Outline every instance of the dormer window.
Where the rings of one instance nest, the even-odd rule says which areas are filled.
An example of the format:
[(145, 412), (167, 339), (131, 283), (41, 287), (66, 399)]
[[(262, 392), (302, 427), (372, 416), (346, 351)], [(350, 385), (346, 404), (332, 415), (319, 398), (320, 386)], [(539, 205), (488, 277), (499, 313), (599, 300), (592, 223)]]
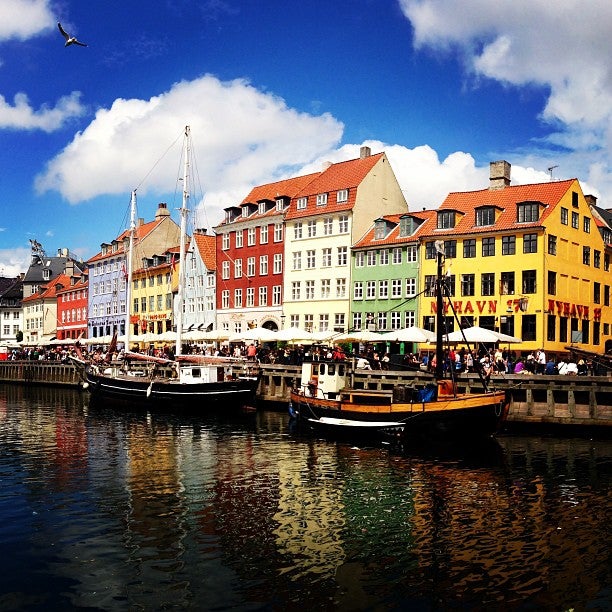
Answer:
[(266, 203), (264, 202), (260, 202), (258, 206), (258, 213), (261, 214), (265, 214), (266, 212)]
[(244, 206), (243, 208), (242, 206), (242, 217), (248, 217), (249, 215), (249, 208), (248, 206)]
[(476, 226), (489, 226), (494, 225), (495, 221), (495, 208), (492, 206), (484, 206), (476, 209)]
[(43, 275), (43, 280), (47, 281), (50, 280), (51, 275), (51, 271), (48, 269), (44, 269), (43, 272), (42, 277)]
[(328, 194), (326, 193), (321, 193), (323, 194), (318, 194), (316, 200), (316, 205), (319, 206), (325, 206), (327, 203), (328, 198)]
[(517, 203), (517, 222), (519, 223), (536, 222), (539, 218), (541, 203), (532, 201), (528, 201), (524, 202)]
[(414, 232), (415, 226), (414, 219), (409, 216), (405, 216), (400, 218), (399, 225), (399, 237), (405, 237), (410, 235)]
[(452, 211), (438, 211), (437, 216), (437, 229), (451, 229), (455, 227), (456, 214), (455, 211)]
[(385, 238), (387, 234), (387, 224), (384, 219), (380, 219), (375, 221), (374, 240), (381, 240)]
[(276, 211), (278, 212), (282, 212), (284, 209), (284, 202), (283, 198), (278, 198), (276, 201)]
[(297, 210), (302, 210), (306, 209), (307, 205), (307, 197), (301, 197), (297, 199)]
[(339, 203), (348, 201), (348, 189), (342, 189), (337, 191), (337, 202)]

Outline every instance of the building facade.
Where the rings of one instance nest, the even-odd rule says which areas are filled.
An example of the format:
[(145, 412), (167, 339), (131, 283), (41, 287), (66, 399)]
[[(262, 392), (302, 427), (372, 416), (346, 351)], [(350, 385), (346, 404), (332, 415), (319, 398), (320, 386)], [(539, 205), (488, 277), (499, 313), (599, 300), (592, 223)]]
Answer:
[(58, 340), (75, 340), (79, 338), (87, 336), (87, 322), (88, 286), (87, 271), (78, 276), (70, 276), (67, 286), (57, 289), (56, 293), (57, 299), (57, 325), (56, 336)]
[(21, 339), (23, 331), (23, 311), (22, 307), (23, 291), (22, 276), (15, 278), (0, 277), (0, 345), (8, 343), (14, 343)]
[(384, 153), (373, 155), (368, 147), (361, 147), (360, 158), (328, 165), (293, 197), (285, 216), (286, 222), (284, 292), (283, 312), (291, 326), (302, 327), (310, 331), (345, 331), (349, 328), (351, 271), (351, 247), (366, 233), (374, 218), (381, 215), (407, 213), (407, 204), (396, 178)]

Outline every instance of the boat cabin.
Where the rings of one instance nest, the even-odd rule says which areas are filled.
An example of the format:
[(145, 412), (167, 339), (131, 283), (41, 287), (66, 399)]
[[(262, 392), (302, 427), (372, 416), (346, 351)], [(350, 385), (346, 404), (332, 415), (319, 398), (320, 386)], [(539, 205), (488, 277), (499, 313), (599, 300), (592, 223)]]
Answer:
[(222, 382), (232, 378), (232, 370), (231, 366), (227, 366), (216, 364), (181, 364), (179, 368), (179, 384), (196, 384), (218, 382)]
[(305, 396), (329, 399), (336, 399), (339, 395), (341, 390), (348, 386), (348, 368), (346, 363), (342, 362), (321, 361), (303, 362), (301, 374), (300, 389)]

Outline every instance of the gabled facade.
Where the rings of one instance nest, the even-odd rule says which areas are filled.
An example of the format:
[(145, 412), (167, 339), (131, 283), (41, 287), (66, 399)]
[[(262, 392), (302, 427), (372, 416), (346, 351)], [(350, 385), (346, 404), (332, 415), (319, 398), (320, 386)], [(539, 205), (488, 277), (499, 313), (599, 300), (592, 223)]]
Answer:
[(22, 276), (15, 278), (0, 277), (0, 344), (7, 343), (13, 343), (17, 341), (19, 332), (23, 332), (23, 314), (22, 309), (23, 287)]
[(351, 330), (368, 330), (380, 332), (394, 330), (417, 325), (418, 317), (418, 294), (420, 290), (419, 267), (419, 235), (435, 215), (435, 211), (425, 211), (417, 213), (407, 213), (399, 215), (389, 215), (376, 219), (363, 238), (353, 246), (351, 256), (351, 313), (350, 326)]
[(87, 275), (86, 271), (78, 276), (69, 276), (69, 285), (57, 289), (56, 293), (57, 297), (57, 323), (56, 336), (58, 340), (76, 339), (87, 336), (87, 322), (88, 284)]
[[(90, 286), (88, 296), (88, 337), (93, 338), (112, 335), (115, 330), (121, 335), (125, 334), (126, 319), (128, 314), (127, 310), (131, 305), (126, 305), (128, 268), (129, 230), (127, 230), (109, 243), (102, 243), (100, 252), (87, 261)], [(159, 203), (154, 221), (146, 223), (140, 218), (135, 231), (134, 244), (133, 269), (141, 267), (143, 258), (151, 257), (157, 253), (162, 253), (171, 246), (179, 243), (180, 235), (180, 228), (172, 219), (165, 203)], [(130, 312), (130, 318), (139, 313)]]
[(210, 330), (214, 329), (216, 324), (216, 236), (208, 235), (204, 229), (195, 229), (190, 246), (187, 251), (185, 265), (185, 275), (186, 283), (184, 301), (183, 326), (185, 330), (189, 329)]
[[(571, 343), (586, 350), (601, 352), (609, 338), (612, 313), (610, 306), (610, 253), (577, 179), (528, 185), (510, 186), (510, 165), (503, 161), (491, 163), (491, 187), (478, 191), (449, 194), (436, 213), (435, 228), (423, 236), (424, 248), (422, 267), (424, 287), (432, 287), (436, 272), (436, 242), (441, 240), (446, 256), (445, 269), (454, 307), (464, 325), (477, 325), (522, 338), (521, 350), (543, 349), (562, 354)], [(433, 330), (436, 304), (432, 290), (420, 299), (421, 325)], [(452, 313), (447, 312), (447, 330), (455, 328)]]
[(351, 271), (350, 253), (352, 245), (366, 233), (374, 218), (383, 215), (407, 213), (408, 208), (400, 187), (384, 152), (372, 156), (369, 147), (362, 147), (360, 158), (328, 165), (293, 197), (286, 214), (284, 297), (283, 311), (290, 325), (302, 327), (314, 331), (345, 331), (349, 328)]
[(284, 217), (292, 198), (318, 175), (306, 175), (255, 187), (239, 205), (226, 208), (224, 221), (215, 228), (216, 242), (217, 327), (232, 334), (254, 327), (265, 327), (276, 329), (282, 328), (283, 304), (283, 279), (286, 265), (284, 243), (285, 238)]

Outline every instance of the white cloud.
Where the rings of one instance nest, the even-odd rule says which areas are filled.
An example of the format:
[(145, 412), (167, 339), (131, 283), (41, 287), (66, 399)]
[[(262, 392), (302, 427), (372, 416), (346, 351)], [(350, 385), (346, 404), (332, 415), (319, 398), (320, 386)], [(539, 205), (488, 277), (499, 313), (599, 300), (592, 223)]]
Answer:
[(31, 257), (31, 250), (27, 248), (16, 248), (14, 249), (0, 249), (0, 276), (11, 278), (16, 277), (28, 269)]
[(43, 104), (38, 110), (33, 109), (29, 102), (27, 95), (23, 93), (15, 94), (13, 106), (4, 99), (0, 94), (0, 129), (41, 130), (48, 133), (58, 130), (70, 119), (83, 115), (85, 110), (80, 101), (81, 93), (73, 92), (68, 96), (62, 96), (53, 108)]
[(589, 152), (588, 165), (584, 161), (577, 167), (585, 174), (598, 173), (605, 182), (605, 188), (612, 196), (612, 182), (608, 172), (601, 173), (602, 166), (609, 169), (612, 165), (612, 40), (609, 33), (612, 20), (612, 4), (607, 0), (592, 0), (582, 3), (571, 0), (559, 0), (553, 4), (546, 0), (471, 0), (467, 2), (452, 0), (399, 0), (402, 9), (414, 27), (414, 41), (417, 48), (427, 47), (440, 52), (459, 51), (465, 59), (467, 70), (478, 76), (482, 76), (515, 86), (535, 85), (543, 87), (549, 93), (542, 117), (560, 131), (549, 138), (549, 145), (561, 145), (577, 152)]
[(12, 39), (26, 40), (55, 25), (55, 20), (51, 10), (49, 0), (3, 0), (0, 4), (0, 41)]
[(242, 79), (224, 83), (209, 75), (195, 80), (178, 82), (168, 91), (148, 100), (117, 99), (109, 109), (100, 109), (91, 123), (69, 143), (59, 155), (50, 161), (44, 173), (37, 178), (36, 184), (38, 191), (57, 190), (72, 204), (104, 194), (126, 194), (138, 186), (139, 192), (168, 193), (176, 184), (178, 156), (160, 161), (160, 156), (172, 141), (181, 139), (183, 125), (190, 125), (200, 178), (207, 192), (225, 191), (228, 186), (245, 186), (272, 181), (336, 145), (342, 136), (343, 125), (328, 114), (314, 116), (288, 108), (282, 99), (259, 91)]

